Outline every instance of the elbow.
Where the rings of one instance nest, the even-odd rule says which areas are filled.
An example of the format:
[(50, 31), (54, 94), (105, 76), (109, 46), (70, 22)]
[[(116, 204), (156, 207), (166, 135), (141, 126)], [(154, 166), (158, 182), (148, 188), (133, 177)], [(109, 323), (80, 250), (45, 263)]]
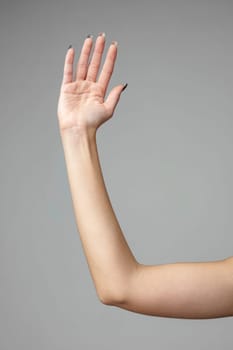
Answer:
[(125, 305), (129, 302), (129, 301), (132, 289), (134, 284), (135, 276), (137, 276), (139, 263), (136, 263), (130, 273), (125, 274), (119, 281), (119, 279), (114, 281), (115, 282), (110, 285), (107, 281), (105, 286), (102, 285), (102, 288), (98, 290), (98, 296), (101, 303), (105, 305), (116, 306), (122, 307), (120, 306)]
[(104, 290), (100, 291), (98, 291), (98, 297), (101, 303), (105, 305), (115, 306), (123, 304), (126, 302), (126, 294), (125, 290), (118, 285), (115, 286), (111, 288), (105, 288)]
[(111, 296), (105, 295), (100, 295), (99, 298), (100, 302), (105, 305), (114, 305), (113, 298), (109, 297)]

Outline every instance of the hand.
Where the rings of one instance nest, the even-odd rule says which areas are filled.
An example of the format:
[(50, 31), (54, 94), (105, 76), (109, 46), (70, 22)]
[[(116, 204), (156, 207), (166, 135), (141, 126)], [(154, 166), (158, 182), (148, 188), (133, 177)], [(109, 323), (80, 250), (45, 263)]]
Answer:
[(102, 70), (97, 81), (97, 76), (105, 44), (105, 33), (100, 33), (96, 40), (94, 51), (89, 65), (88, 63), (89, 57), (93, 42), (92, 37), (87, 37), (84, 42), (77, 65), (76, 77), (73, 80), (73, 65), (75, 52), (72, 47), (67, 51), (64, 64), (63, 79), (61, 86), (57, 111), (59, 122), (59, 126), (61, 130), (73, 128), (86, 129), (93, 129), (96, 131), (100, 125), (112, 117), (124, 86), (123, 84), (114, 87), (104, 102), (106, 92), (113, 70), (117, 54), (117, 43), (113, 41), (108, 50)]

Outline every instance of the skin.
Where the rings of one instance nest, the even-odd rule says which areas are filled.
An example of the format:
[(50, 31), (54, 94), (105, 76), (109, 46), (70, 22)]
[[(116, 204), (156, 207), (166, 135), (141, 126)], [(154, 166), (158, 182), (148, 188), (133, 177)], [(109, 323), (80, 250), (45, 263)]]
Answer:
[(104, 304), (119, 307), (126, 310), (147, 315), (178, 318), (188, 318), (195, 319), (233, 316), (233, 256), (222, 260), (203, 262), (189, 262), (158, 265), (145, 265), (137, 261), (129, 247), (116, 217), (105, 185), (97, 149), (96, 135), (99, 127), (105, 122), (112, 118), (115, 109), (121, 95), (124, 84), (116, 85), (106, 97), (107, 88), (113, 72), (118, 50), (116, 41), (109, 46), (102, 70), (97, 78), (105, 45), (105, 34), (97, 36), (91, 60), (90, 54), (93, 43), (93, 37), (85, 38), (80, 54), (75, 71), (74, 66), (75, 49), (71, 48), (66, 52), (63, 75), (58, 103), (57, 113), (73, 206), (76, 222), (82, 245), (99, 300)]

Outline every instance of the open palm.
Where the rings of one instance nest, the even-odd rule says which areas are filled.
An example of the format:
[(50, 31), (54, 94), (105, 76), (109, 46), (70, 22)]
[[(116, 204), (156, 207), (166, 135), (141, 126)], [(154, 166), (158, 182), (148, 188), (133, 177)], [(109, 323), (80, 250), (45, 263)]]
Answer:
[(114, 111), (124, 87), (123, 84), (114, 87), (109, 94), (106, 100), (104, 100), (106, 92), (113, 70), (117, 54), (117, 43), (114, 41), (109, 47), (103, 67), (97, 81), (98, 70), (100, 66), (105, 44), (105, 33), (100, 33), (96, 40), (95, 46), (92, 58), (89, 64), (89, 58), (93, 42), (92, 37), (88, 36), (85, 40), (83, 45), (77, 65), (76, 73), (73, 79), (74, 48), (71, 47), (67, 52), (65, 59), (63, 77), (60, 92), (57, 111), (59, 122), (59, 126), (61, 130), (77, 127), (87, 129), (89, 128), (96, 129), (113, 115)]

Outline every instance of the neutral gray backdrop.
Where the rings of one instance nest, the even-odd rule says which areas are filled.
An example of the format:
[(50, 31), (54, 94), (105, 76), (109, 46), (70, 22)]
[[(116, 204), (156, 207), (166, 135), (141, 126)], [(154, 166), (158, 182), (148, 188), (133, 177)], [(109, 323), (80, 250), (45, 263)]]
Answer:
[(109, 349), (194, 349), (231, 350), (233, 345), (233, 317), (205, 320), (173, 319), (143, 315), (104, 305), (99, 302), (88, 268), (75, 223), (56, 111), (66, 49), (71, 44), (75, 47), (77, 59), (85, 37), (90, 33), (96, 37), (101, 30), (106, 32), (106, 49), (113, 39), (119, 42), (118, 57), (109, 89), (118, 84), (128, 82), (128, 87), (122, 95), (113, 118), (101, 126), (97, 133), (98, 148), (105, 181), (115, 212), (129, 245), (139, 262), (146, 264), (219, 260), (233, 255), (233, 158), (233, 71), (232, 67), (233, 57), (233, 1), (186, 1), (80, 0), (0, 1), (0, 29), (1, 167), (0, 305), (0, 350), (37, 350)]

